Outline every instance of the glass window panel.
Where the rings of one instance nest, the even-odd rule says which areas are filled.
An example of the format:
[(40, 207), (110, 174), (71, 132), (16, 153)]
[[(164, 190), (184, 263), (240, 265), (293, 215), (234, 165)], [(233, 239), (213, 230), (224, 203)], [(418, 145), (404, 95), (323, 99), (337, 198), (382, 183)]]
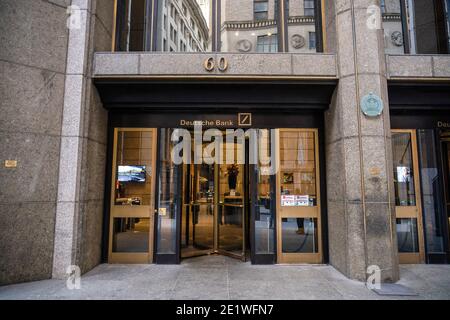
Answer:
[(396, 224), (398, 247), (398, 251), (401, 253), (410, 253), (419, 252), (418, 236), (417, 229), (417, 218), (402, 218), (400, 219), (396, 219)]
[(275, 45), (275, 40), (265, 46), (259, 44), (259, 38), (264, 36), (269, 37), (277, 34), (278, 21), (277, 21), (275, 1), (271, 0), (260, 1), (242, 0), (221, 0), (221, 5), (220, 12), (221, 12), (219, 32), (219, 51), (224, 52), (239, 52), (243, 53), (254, 52), (277, 52), (279, 47)]
[(309, 45), (310, 49), (315, 49), (316, 47), (316, 36), (315, 32), (309, 32)]
[(304, 15), (307, 16), (314, 16), (315, 14), (315, 0), (304, 0)]
[(157, 203), (158, 213), (157, 236), (157, 254), (176, 254), (176, 219), (180, 204), (180, 200), (181, 192), (180, 188), (181, 184), (181, 166), (173, 163), (171, 159), (171, 151), (175, 143), (171, 141), (171, 136), (174, 129), (160, 129), (160, 146), (159, 179), (158, 183), (159, 197)]
[(309, 53), (316, 52), (316, 40), (312, 40), (311, 36), (316, 36), (316, 9), (315, 11), (316, 0), (289, 0), (287, 3), (287, 28), (288, 46), (287, 51), (297, 53), (302, 52)]
[(419, 153), (421, 177), (421, 187), (423, 203), (422, 208), (423, 212), (427, 251), (429, 253), (444, 252), (444, 230), (445, 216), (443, 204), (446, 202), (441, 191), (442, 178), (439, 173), (439, 163), (437, 157), (437, 149), (436, 151), (437, 142), (435, 136), (434, 130), (418, 130)]
[[(257, 52), (258, 47), (257, 42), (258, 37), (278, 34), (280, 0), (182, 0), (176, 1), (158, 0), (152, 17), (147, 17), (145, 13), (150, 12), (151, 1), (141, 0), (118, 0), (116, 26), (117, 30), (116, 51), (144, 51), (151, 47), (153, 51), (168, 52), (209, 52), (213, 51), (228, 52)], [(286, 14), (283, 16), (287, 23), (288, 27), (286, 34), (288, 46), (284, 51), (303, 52), (316, 52), (316, 45), (308, 45), (308, 35), (315, 32), (317, 5), (317, 0), (283, 0)], [(273, 42), (261, 52), (278, 52), (279, 46)], [(215, 19), (214, 14), (216, 5), (221, 6), (216, 10), (221, 15)], [(154, 26), (149, 24), (156, 20)]]
[(254, 9), (255, 13), (258, 12), (267, 12), (268, 10), (268, 1), (255, 1), (254, 4)]
[(176, 1), (160, 0), (158, 6), (156, 34), (157, 42), (155, 51), (188, 52), (211, 52), (212, 48), (212, 8), (213, 0), (192, 0)]
[[(407, 33), (407, 37), (409, 41), (408, 51), (413, 54), (428, 54), (449, 53), (449, 41), (448, 32), (449, 28), (448, 11), (448, 0), (437, 1), (423, 0), (385, 0), (384, 3), (385, 8), (383, 13), (383, 27), (385, 31), (385, 42), (386, 52), (390, 54), (403, 53), (404, 39), (403, 28)], [(402, 28), (402, 22), (407, 24)], [(402, 20), (402, 13), (404, 16)]]
[(316, 183), (316, 170), (315, 147), (315, 135), (313, 131), (284, 130), (280, 132), (280, 166), (281, 206), (317, 206)]
[(152, 154), (153, 156), (152, 143), (153, 138), (151, 131), (119, 131), (117, 139), (116, 168), (115, 199), (114, 205), (150, 205), (151, 195), (152, 178), (153, 174), (152, 169)]
[(281, 231), (282, 233), (282, 253), (318, 253), (317, 221), (317, 219), (313, 218), (283, 218)]
[(113, 245), (112, 252), (132, 252), (136, 253), (140, 252), (144, 253), (149, 251), (149, 242), (150, 218), (114, 218), (113, 225)]
[(146, 0), (119, 0), (117, 6), (118, 4), (117, 27), (118, 32), (117, 51), (145, 51), (145, 24)]
[(406, 133), (398, 132), (393, 132), (392, 135), (393, 162), (394, 170), (394, 178), (395, 198), (396, 206), (416, 206), (416, 197), (414, 179), (415, 172), (414, 171), (412, 155), (412, 143), (411, 134), (407, 132)]
[(257, 42), (257, 46), (256, 50), (257, 52), (268, 53), (273, 52), (271, 53), (278, 52), (278, 37), (275, 33), (275, 35), (270, 35), (258, 36)]
[(385, 52), (389, 54), (400, 54), (404, 53), (404, 40), (402, 23), (401, 8), (401, 0), (386, 0), (382, 2), (381, 11), (383, 23), (384, 34), (385, 48)]
[[(271, 254), (275, 253), (274, 232), (275, 210), (272, 203), (273, 192), (271, 182), (271, 170), (270, 165), (254, 165), (257, 187), (257, 197), (255, 211), (255, 254)], [(269, 130), (264, 129), (262, 130), (258, 130), (258, 145), (259, 153), (268, 158), (271, 157), (270, 152), (271, 139)]]

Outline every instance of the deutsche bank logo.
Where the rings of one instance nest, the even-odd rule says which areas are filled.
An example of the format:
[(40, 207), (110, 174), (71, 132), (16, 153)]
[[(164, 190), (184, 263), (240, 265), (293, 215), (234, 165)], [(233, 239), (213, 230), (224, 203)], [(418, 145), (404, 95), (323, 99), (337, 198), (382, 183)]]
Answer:
[(250, 113), (239, 113), (238, 116), (238, 125), (241, 126), (251, 126), (252, 124), (252, 114)]

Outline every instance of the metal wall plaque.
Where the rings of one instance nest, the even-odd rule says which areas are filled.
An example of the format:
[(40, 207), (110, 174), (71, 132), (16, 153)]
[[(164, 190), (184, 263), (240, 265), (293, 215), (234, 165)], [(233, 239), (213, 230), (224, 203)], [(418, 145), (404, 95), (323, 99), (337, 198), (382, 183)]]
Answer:
[(361, 109), (364, 114), (369, 117), (375, 117), (381, 115), (382, 112), (384, 107), (383, 102), (380, 97), (376, 95), (373, 93), (369, 93), (368, 95), (364, 96), (361, 100)]
[(17, 160), (5, 160), (4, 166), (7, 168), (16, 168), (17, 166)]

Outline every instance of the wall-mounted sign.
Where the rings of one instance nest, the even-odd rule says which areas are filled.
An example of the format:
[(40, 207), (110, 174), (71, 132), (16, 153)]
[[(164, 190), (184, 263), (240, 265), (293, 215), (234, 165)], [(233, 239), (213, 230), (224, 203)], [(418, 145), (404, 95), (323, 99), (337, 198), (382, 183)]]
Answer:
[(16, 168), (17, 166), (17, 160), (5, 160), (4, 166), (6, 167), (4, 168)]
[(361, 109), (364, 114), (369, 117), (375, 117), (379, 116), (383, 112), (383, 108), (384, 108), (383, 102), (380, 97), (371, 92), (367, 95), (362, 98), (361, 101)]
[(183, 119), (179, 120), (179, 126), (184, 127), (193, 127), (197, 125), (199, 126), (208, 127), (233, 127), (235, 123), (236, 122), (232, 119), (212, 119), (198, 120)]
[(437, 122), (437, 127), (440, 128), (450, 128), (450, 122), (440, 121)]
[(289, 207), (296, 206), (309, 206), (310, 204), (310, 200), (309, 195), (281, 195), (281, 206), (286, 206), (284, 207), (291, 206)]
[(252, 114), (250, 113), (239, 113), (238, 116), (238, 122), (239, 126), (251, 126), (252, 124)]

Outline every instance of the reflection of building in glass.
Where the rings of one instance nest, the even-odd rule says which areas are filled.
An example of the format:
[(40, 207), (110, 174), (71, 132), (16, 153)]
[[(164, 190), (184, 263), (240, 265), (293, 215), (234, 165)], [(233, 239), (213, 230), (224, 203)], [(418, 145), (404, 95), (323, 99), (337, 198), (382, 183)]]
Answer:
[[(299, 0), (283, 1), (288, 8), (285, 8), (286, 16), (280, 17), (282, 0), (224, 0), (220, 1), (206, 0), (162, 0), (159, 4), (157, 37), (158, 41), (157, 51), (182, 52), (205, 52), (214, 50), (213, 46), (215, 41), (219, 52), (278, 52), (283, 50), (280, 46), (280, 29), (281, 21), (285, 21), (287, 27), (286, 40), (287, 47), (285, 51), (294, 52), (316, 52), (315, 15), (315, 0)], [(213, 19), (215, 6), (219, 6), (217, 10), (218, 17), (217, 21)], [(217, 30), (217, 38), (212, 40), (213, 30)]]
[[(278, 9), (279, 0), (256, 0), (252, 1), (236, 0), (227, 0), (221, 2), (221, 51), (226, 52), (278, 52), (279, 42), (278, 34), (279, 32), (280, 20), (278, 14), (281, 10)], [(315, 52), (315, 35), (314, 0), (290, 0), (288, 3), (288, 16), (284, 18), (287, 20), (288, 51), (293, 52)]]
[(449, 0), (441, 1), (417, 0), (385, 0), (381, 2), (381, 9), (383, 16), (383, 25), (385, 36), (385, 41), (386, 53), (391, 54), (411, 53), (412, 54), (444, 54), (449, 52), (450, 48), (450, 41), (448, 36), (449, 24)]
[(391, 54), (400, 54), (404, 52), (403, 42), (404, 44), (402, 28), (401, 9), (400, 0), (385, 0), (381, 2), (381, 11), (383, 19), (384, 36), (385, 42), (386, 53)]
[(202, 52), (211, 50), (210, 31), (210, 1), (206, 0), (162, 0), (159, 15), (161, 23), (158, 24), (158, 51), (181, 52)]

